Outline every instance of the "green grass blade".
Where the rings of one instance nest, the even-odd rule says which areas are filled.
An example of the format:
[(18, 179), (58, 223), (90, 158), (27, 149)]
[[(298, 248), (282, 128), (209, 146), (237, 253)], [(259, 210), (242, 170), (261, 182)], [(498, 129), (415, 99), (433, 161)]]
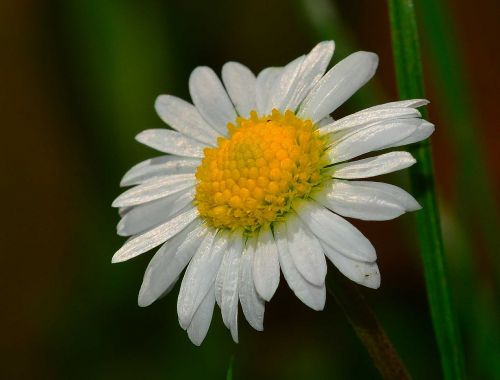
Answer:
[[(423, 142), (412, 146), (411, 151), (419, 163), (410, 170), (413, 192), (424, 209), (416, 213), (418, 233), (430, 307), (435, 333), (441, 357), (444, 378), (450, 380), (459, 380), (465, 378), (465, 373), (462, 348), (455, 316), (452, 305), (445, 265), (444, 251), (435, 189), (432, 156), (429, 142)], [(389, 11), (398, 89), (400, 97), (404, 99), (424, 97), (423, 79), (415, 12), (412, 0), (389, 0)]]
[[(460, 229), (461, 243), (454, 245), (453, 256), (462, 264), (457, 267), (456, 280), (452, 283), (458, 288), (462, 305), (459, 310), (468, 351), (468, 369), (473, 377), (484, 378), (495, 378), (500, 363), (493, 358), (500, 356), (500, 346), (491, 343), (500, 340), (500, 326), (495, 322), (499, 317), (495, 309), (494, 286), (498, 289), (500, 276), (500, 237), (495, 231), (499, 224), (497, 208), (485, 168), (485, 161), (478, 134), (476, 112), (470, 100), (470, 94), (456, 37), (455, 26), (445, 0), (421, 0), (420, 7), (424, 36), (430, 62), (430, 74), (439, 79), (441, 85), (436, 88), (440, 109), (448, 123), (447, 137), (452, 143), (457, 157), (466, 158), (456, 161), (457, 169), (460, 174), (456, 179), (455, 187), (457, 196), (453, 209), (449, 210)], [(474, 251), (474, 232), (476, 232), (485, 244), (486, 259), (490, 265), (480, 265)], [(494, 281), (483, 281), (489, 277)]]

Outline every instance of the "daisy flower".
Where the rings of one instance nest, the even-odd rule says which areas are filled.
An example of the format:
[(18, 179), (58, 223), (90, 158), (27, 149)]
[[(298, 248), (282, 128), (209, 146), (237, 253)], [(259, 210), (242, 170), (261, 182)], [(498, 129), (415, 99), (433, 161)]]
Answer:
[(334, 121), (330, 115), (374, 75), (378, 62), (377, 54), (362, 51), (354, 53), (326, 71), (334, 50), (334, 41), (325, 41), (283, 67), (267, 67), (256, 76), (241, 63), (229, 62), (222, 67), (222, 82), (209, 67), (197, 67), (188, 78), (192, 104), (171, 95), (160, 95), (154, 104), (158, 115), (171, 129), (154, 129), (143, 131), (136, 137), (139, 142), (166, 154), (137, 164), (124, 175), (121, 186), (133, 186), (114, 201), (113, 206), (120, 208), (121, 219), (117, 228), (119, 236), (131, 236), (112, 258), (114, 263), (128, 260), (159, 246), (147, 268), (138, 298), (139, 306), (147, 306), (170, 291), (186, 267), (180, 288), (177, 306), (179, 322), (193, 343), (200, 345), (207, 334), (215, 303), (219, 305), (224, 323), (229, 328), (234, 341), (238, 341), (237, 325), (239, 304), (247, 321), (255, 330), (263, 330), (265, 303), (271, 300), (279, 284), (281, 271), (289, 287), (302, 302), (314, 310), (322, 310), (325, 303), (326, 257), (342, 273), (354, 282), (372, 288), (379, 288), (380, 277), (375, 250), (369, 240), (343, 217), (367, 220), (389, 220), (421, 207), (412, 196), (396, 186), (364, 179), (407, 168), (416, 162), (411, 154), (404, 151), (394, 151), (360, 159), (365, 154), (423, 140), (433, 132), (435, 126), (422, 119), (417, 107), (427, 104), (426, 100), (406, 100), (375, 106)]

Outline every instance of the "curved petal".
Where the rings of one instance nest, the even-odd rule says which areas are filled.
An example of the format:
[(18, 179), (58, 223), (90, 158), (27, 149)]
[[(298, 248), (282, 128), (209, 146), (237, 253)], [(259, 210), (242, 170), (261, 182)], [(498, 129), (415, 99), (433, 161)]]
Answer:
[(207, 334), (212, 318), (215, 301), (213, 286), (212, 287), (205, 296), (198, 308), (194, 314), (190, 324), (187, 330), (188, 336), (193, 343), (198, 346), (201, 345)]
[(143, 234), (128, 240), (114, 255), (112, 259), (112, 263), (122, 262), (128, 260), (154, 248), (175, 236), (185, 228), (198, 217), (198, 213), (197, 209), (193, 208), (178, 215), (167, 222), (162, 224), (155, 228)]
[(287, 229), (288, 251), (292, 257), (296, 267), (305, 280), (317, 286), (324, 285), (327, 268), (325, 257), (321, 246), (317, 239), (307, 226), (303, 225), (298, 217), (292, 214), (286, 219)]
[[(214, 291), (216, 303), (221, 307), (222, 297), (222, 291), (226, 274), (227, 268), (229, 262), (227, 258), (228, 254), (228, 252), (227, 252), (223, 254), (223, 256), (222, 261), (216, 276), (214, 287)], [(229, 242), (229, 246), (231, 246), (231, 239)]]
[(337, 132), (345, 130), (349, 130), (355, 128), (360, 128), (380, 122), (386, 122), (390, 120), (413, 118), (418, 118), (422, 116), (417, 109), (403, 107), (399, 108), (391, 107), (386, 108), (381, 108), (374, 110), (370, 109), (366, 109), (344, 117), (324, 126), (318, 129), (322, 133), (326, 133)]
[(180, 324), (182, 328), (186, 329), (190, 324), (196, 311), (214, 283), (216, 275), (222, 261), (223, 253), (227, 246), (228, 240), (226, 235), (222, 233), (217, 234), (216, 230), (209, 230), (188, 266), (182, 281), (177, 304), (177, 310)]
[(298, 81), (298, 77), (301, 70), (302, 63), (304, 62), (305, 56), (300, 56), (285, 66), (281, 72), (279, 77), (275, 80), (273, 85), (270, 89), (268, 107), (271, 109), (277, 109), (281, 111), (285, 111), (284, 105), (285, 106), (293, 93), (295, 83)]
[(426, 105), (430, 103), (428, 100), (424, 99), (411, 99), (409, 100), (403, 100), (391, 102), (379, 105), (374, 106), (367, 109), (368, 110), (375, 110), (383, 108), (399, 108), (403, 107), (412, 108), (417, 108)]
[(271, 113), (271, 108), (269, 102), (270, 94), (275, 82), (279, 79), (283, 68), (279, 67), (270, 67), (263, 70), (258, 74), (256, 82), (256, 99), (257, 111), (259, 115), (266, 115)]
[(173, 286), (181, 273), (187, 265), (200, 245), (207, 232), (207, 228), (199, 222), (194, 222), (184, 230), (163, 245), (155, 254), (149, 263), (144, 275), (143, 281), (139, 292), (138, 301), (139, 306), (144, 307), (149, 306), (160, 297), (165, 294), (166, 290)]
[(373, 53), (360, 51), (352, 54), (338, 63), (326, 73), (312, 89), (301, 106), (298, 115), (299, 117), (312, 119), (315, 123), (331, 113), (341, 105), (369, 80), (374, 74), (378, 65), (378, 56)]
[(224, 277), (220, 280), (222, 283), (220, 301), (221, 312), (224, 324), (230, 329), (232, 337), (235, 342), (238, 342), (238, 330), (237, 326), (238, 308), (238, 300), (239, 296), (238, 289), (240, 260), (243, 250), (243, 237), (234, 233), (231, 242), (223, 260), (225, 269), (223, 273), (219, 272), (217, 279), (218, 281), (220, 276)]
[(380, 285), (380, 273), (376, 262), (369, 263), (353, 260), (343, 255), (331, 247), (327, 243), (322, 242), (323, 247), (326, 255), (339, 271), (351, 280), (361, 285), (374, 289), (378, 289)]
[(417, 162), (410, 153), (402, 151), (396, 151), (360, 160), (339, 164), (333, 167), (333, 178), (349, 179), (364, 178), (377, 176), (408, 168)]
[(416, 211), (422, 208), (419, 204), (414, 197), (404, 190), (394, 185), (389, 184), (380, 182), (366, 181), (349, 181), (349, 184), (360, 187), (364, 187), (373, 191), (380, 192), (381, 196), (386, 197), (401, 206), (406, 211)]
[(286, 281), (296, 296), (306, 305), (314, 310), (323, 310), (326, 299), (326, 290), (325, 285), (319, 286), (314, 285), (305, 280), (298, 270), (288, 248), (287, 233), (286, 223), (279, 223), (275, 228), (275, 237), (278, 249), (280, 266)]
[(310, 91), (323, 76), (334, 53), (335, 45), (334, 41), (322, 41), (315, 46), (305, 58), (301, 66), (300, 72), (294, 84), (294, 87), (290, 93), (289, 99), (283, 106), (284, 110), (289, 109), (295, 112)]
[(227, 62), (222, 69), (222, 77), (223, 81), (231, 100), (240, 116), (247, 118), (249, 117), (251, 111), (256, 109), (256, 76), (245, 66), (236, 62)]
[(204, 119), (218, 132), (223, 136), (227, 136), (227, 123), (234, 122), (237, 116), (233, 106), (221, 82), (213, 70), (207, 67), (197, 67), (191, 74), (189, 81), (189, 90), (194, 104)]
[(179, 132), (189, 137), (208, 145), (215, 145), (218, 135), (215, 130), (208, 125), (201, 116), (196, 108), (191, 104), (179, 98), (168, 95), (159, 95), (155, 102), (155, 109), (162, 120), (168, 125)]
[(253, 277), (256, 289), (261, 298), (269, 302), (276, 290), (279, 284), (280, 272), (277, 247), (270, 228), (268, 227), (262, 227), (259, 233), (253, 265)]
[(192, 173), (194, 174), (197, 168), (201, 163), (200, 159), (182, 157), (169, 155), (165, 156), (160, 156), (140, 162), (127, 171), (120, 183), (121, 187), (141, 184), (154, 178), (163, 177), (168, 175)]
[(238, 288), (239, 292), (239, 297), (243, 312), (247, 320), (252, 327), (259, 331), (263, 331), (264, 310), (265, 312), (264, 300), (260, 298), (254, 286), (253, 273), (253, 265), (255, 253), (255, 237), (247, 241), (245, 249), (240, 259), (239, 280), (239, 284)]
[(388, 193), (376, 188), (359, 184), (355, 181), (350, 181), (335, 180), (325, 191), (317, 196), (316, 200), (336, 213), (346, 217), (350, 217), (365, 220), (388, 220), (393, 219), (405, 213), (405, 208), (391, 197)]
[(346, 220), (313, 201), (306, 201), (297, 204), (294, 208), (301, 219), (320, 240), (324, 241), (344, 255), (355, 260), (366, 262), (372, 262), (376, 260), (376, 256), (375, 249), (367, 238), (362, 233)]
[(367, 126), (343, 136), (339, 139), (333, 138), (333, 143), (328, 153), (330, 159), (332, 163), (345, 161), (366, 153), (382, 149), (388, 145), (401, 140), (411, 135), (417, 128), (421, 121), (420, 119), (399, 119), (392, 121), (382, 122)]
[(422, 120), (415, 131), (409, 136), (395, 143), (389, 144), (382, 149), (396, 147), (410, 144), (418, 142), (426, 139), (431, 136), (435, 129), (435, 127), (432, 123)]
[(135, 207), (124, 215), (118, 224), (117, 229), (118, 236), (129, 236), (138, 234), (146, 231), (164, 222), (190, 204), (194, 198), (194, 187), (186, 192), (181, 192), (141, 205)]
[(192, 139), (178, 132), (165, 129), (150, 129), (141, 132), (136, 136), (136, 140), (152, 148), (162, 152), (185, 157), (203, 158), (203, 151), (205, 147), (205, 144)]
[[(279, 81), (279, 90), (272, 102), (272, 108), (276, 108), (282, 111), (291, 110), (295, 112), (299, 105), (304, 99), (310, 90), (319, 80), (325, 72), (328, 65), (333, 54), (334, 48), (334, 41), (323, 41), (315, 46), (311, 51), (303, 60), (299, 60), (296, 64), (287, 65)], [(300, 63), (298, 67), (295, 66)]]
[(194, 174), (176, 174), (162, 178), (154, 179), (132, 188), (126, 191), (116, 198), (112, 204), (112, 207), (124, 207), (133, 206), (145, 203), (177, 193), (180, 191), (188, 189), (194, 186), (196, 183)]

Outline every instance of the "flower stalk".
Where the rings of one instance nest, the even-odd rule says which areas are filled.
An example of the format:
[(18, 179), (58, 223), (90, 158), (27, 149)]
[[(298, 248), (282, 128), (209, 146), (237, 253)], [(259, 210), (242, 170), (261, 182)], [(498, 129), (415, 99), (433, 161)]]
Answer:
[[(465, 378), (465, 374), (462, 347), (456, 320), (452, 304), (445, 264), (444, 250), (435, 189), (434, 176), (430, 142), (420, 142), (409, 149), (419, 163), (409, 170), (413, 192), (423, 209), (416, 213), (418, 234), (432, 320), (439, 350), (444, 378), (457, 380)], [(424, 98), (424, 88), (417, 29), (414, 5), (412, 0), (389, 0), (389, 11), (393, 49), (399, 95), (401, 99), (418, 98)]]
[(341, 275), (338, 271), (334, 270), (327, 276), (327, 289), (335, 298), (358, 337), (366, 348), (374, 364), (379, 371), (383, 379), (390, 380), (394, 379), (402, 380), (411, 378), (404, 364), (386, 333), (369, 306), (366, 302), (357, 285)]

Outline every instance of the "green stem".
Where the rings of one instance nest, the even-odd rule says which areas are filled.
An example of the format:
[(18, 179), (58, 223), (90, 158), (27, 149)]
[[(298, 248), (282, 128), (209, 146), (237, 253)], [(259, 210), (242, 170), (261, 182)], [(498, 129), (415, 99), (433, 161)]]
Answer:
[[(419, 163), (410, 170), (411, 181), (414, 193), (423, 209), (416, 214), (418, 233), (432, 319), (436, 337), (441, 357), (441, 362), (445, 379), (458, 380), (465, 378), (462, 348), (454, 312), (453, 311), (445, 265), (444, 251), (435, 190), (432, 156), (429, 142), (423, 142), (412, 146), (411, 151)], [(420, 98), (425, 97), (415, 12), (412, 0), (389, 0), (389, 9), (394, 56), (399, 94), (401, 99)]]
[(226, 380), (232, 380), (233, 378), (233, 374), (234, 358), (234, 354), (233, 354), (230, 359), (230, 360), (227, 371), (226, 376)]
[(366, 348), (374, 364), (379, 371), (383, 379), (389, 380), (390, 379), (398, 380), (411, 379), (409, 374), (393, 345), (359, 290), (358, 286), (335, 270), (330, 272), (327, 279), (327, 289), (332, 294), (343, 311), (358, 337), (362, 342)]

